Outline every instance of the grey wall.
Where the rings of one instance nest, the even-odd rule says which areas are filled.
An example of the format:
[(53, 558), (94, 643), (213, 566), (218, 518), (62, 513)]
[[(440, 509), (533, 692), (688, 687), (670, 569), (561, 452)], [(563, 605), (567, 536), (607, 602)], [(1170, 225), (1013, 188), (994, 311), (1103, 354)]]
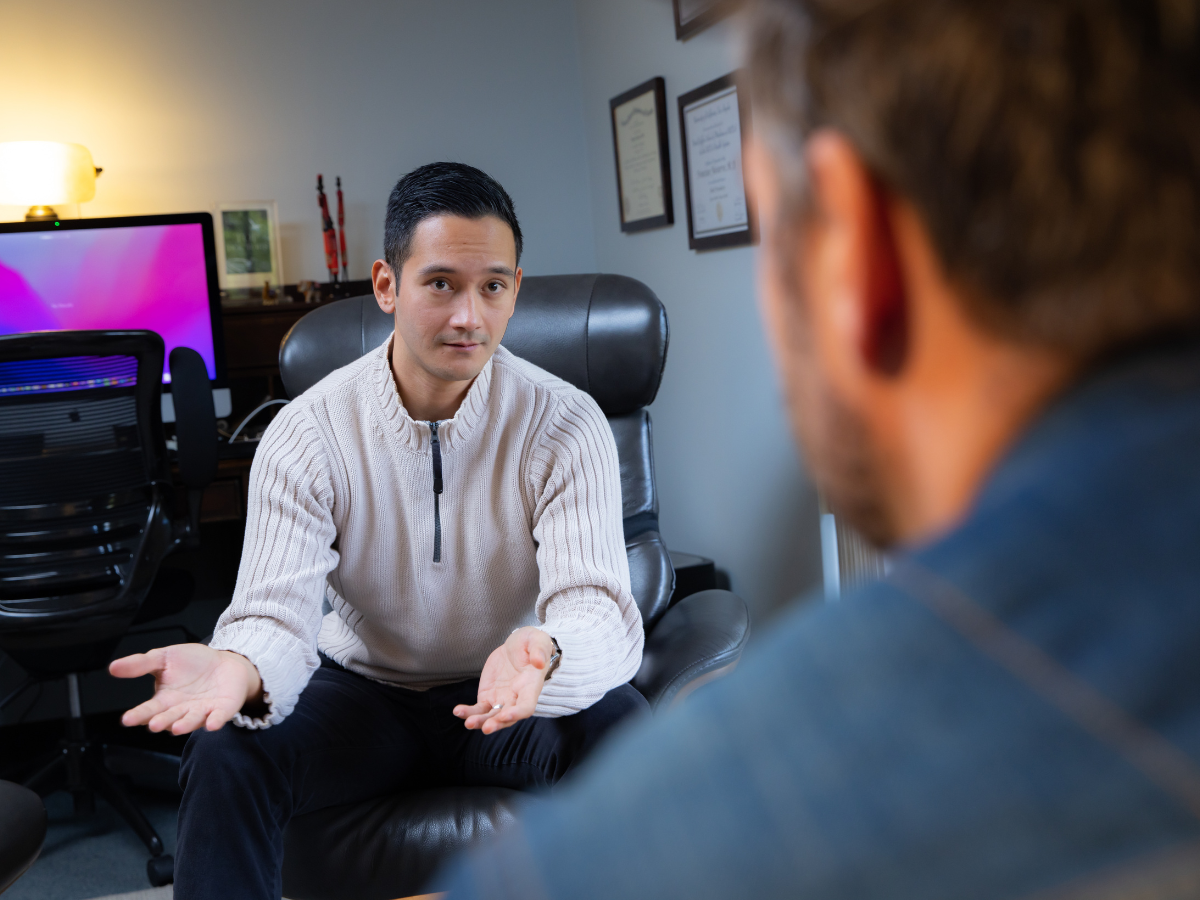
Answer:
[[(533, 275), (596, 270), (575, 12), (570, 0), (359, 0), (338, 4), (305, 0), (205, 0), (199, 3), (111, 0), (99, 5), (81, 0), (0, 0), (0, 141), (41, 139), (83, 143), (105, 170), (82, 213), (90, 217), (202, 210), (222, 201), (274, 199), (279, 203), (285, 280), (326, 277), (315, 192), (315, 173), (344, 178), (351, 277), (365, 278), (382, 245), (382, 223), (388, 192), (398, 175), (433, 159), (456, 159), (479, 166), (499, 179), (514, 197), (526, 236), (525, 270)], [(145, 682), (120, 682), (94, 672), (83, 680), (84, 706), (91, 712), (129, 707), (149, 695)], [(61, 682), (29, 694), (0, 715), (0, 724), (57, 717), (65, 710)], [(120, 653), (134, 652), (179, 636), (168, 632), (126, 639)], [(206, 634), (216, 616), (211, 604), (193, 603), (191, 628)], [(0, 697), (17, 685), (21, 671), (0, 655)], [(20, 220), (25, 208), (0, 207), (0, 220)]]
[[(676, 96), (731, 71), (736, 65), (731, 30), (724, 22), (681, 43), (674, 38), (671, 0), (577, 0), (580, 55), (583, 72), (583, 114), (586, 122), (597, 267), (601, 270), (635, 276), (650, 285), (668, 307), (672, 339), (663, 387), (652, 409), (664, 538), (672, 548), (708, 555), (731, 572), (735, 589), (745, 597), (760, 622), (787, 599), (821, 581), (816, 499), (793, 450), (756, 308), (754, 285), (755, 249), (741, 248), (698, 253), (688, 250)], [(620, 231), (609, 107), (609, 99), (656, 75), (666, 78), (675, 226), (628, 236)]]
[[(316, 173), (344, 178), (351, 277), (365, 278), (380, 249), (387, 192), (399, 175), (421, 163), (446, 157), (478, 165), (499, 179), (514, 196), (527, 233), (525, 266), (531, 274), (591, 271), (595, 266), (574, 10), (569, 0), (361, 0), (338, 4), (308, 0), (206, 0), (202, 3), (114, 0), (98, 5), (80, 0), (0, 0), (0, 141), (40, 139), (83, 143), (105, 170), (83, 215), (98, 216), (210, 209), (217, 201), (278, 200), (286, 279), (326, 278), (314, 184)], [(25, 210), (0, 206), (0, 219), (18, 219)]]
[[(760, 619), (783, 600), (820, 579), (815, 500), (790, 444), (754, 301), (752, 248), (695, 253), (687, 249), (676, 96), (733, 68), (728, 29), (719, 25), (683, 43), (674, 39), (670, 0), (360, 0), (333, 6), (313, 0), (210, 0), (194, 4), (112, 0), (99, 7), (79, 0), (0, 0), (0, 140), (45, 139), (83, 142), (105, 171), (84, 214), (96, 216), (205, 209), (220, 201), (275, 199), (279, 202), (286, 280), (325, 277), (313, 180), (317, 172), (345, 179), (351, 277), (364, 277), (381, 244), (386, 193), (399, 173), (435, 158), (475, 163), (499, 178), (515, 197), (527, 237), (527, 273), (602, 271), (628, 274), (647, 282), (668, 305), (673, 342), (664, 383), (653, 412), (664, 534), (672, 547), (711, 556), (729, 571)], [(619, 231), (608, 99), (657, 74), (666, 77), (676, 225), (628, 237)], [(0, 206), (0, 218), (19, 218), (24, 210)]]

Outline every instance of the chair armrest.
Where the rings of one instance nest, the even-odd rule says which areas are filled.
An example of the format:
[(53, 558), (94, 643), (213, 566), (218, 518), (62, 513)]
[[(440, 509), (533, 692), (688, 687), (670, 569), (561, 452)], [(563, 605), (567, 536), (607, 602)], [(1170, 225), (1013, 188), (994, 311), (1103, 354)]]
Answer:
[(212, 394), (205, 363), (197, 350), (177, 346), (169, 355), (173, 399), (176, 417), (177, 457), (180, 479), (188, 490), (188, 518), (179, 537), (179, 546), (195, 550), (199, 545), (199, 526), (203, 491), (214, 478), (218, 464), (216, 419)]
[(707, 590), (685, 597), (669, 609), (647, 635), (642, 664), (632, 683), (648, 700), (653, 710), (665, 709), (698, 686), (731, 670), (739, 660), (750, 632), (749, 614), (744, 601), (732, 592), (721, 590)]
[(177, 457), (181, 481), (190, 489), (204, 489), (215, 478), (218, 464), (218, 445), (215, 410), (207, 370), (200, 354), (190, 348), (178, 347), (171, 351), (169, 359), (176, 421)]
[(47, 815), (40, 797), (32, 791), (13, 783), (0, 781), (0, 894), (25, 872), (38, 856), (42, 848), (47, 828)]

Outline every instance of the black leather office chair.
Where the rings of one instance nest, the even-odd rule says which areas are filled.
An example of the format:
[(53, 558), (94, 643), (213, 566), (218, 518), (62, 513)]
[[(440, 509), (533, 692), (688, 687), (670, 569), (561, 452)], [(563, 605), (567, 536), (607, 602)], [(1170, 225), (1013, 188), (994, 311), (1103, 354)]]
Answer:
[(29, 868), (39, 855), (46, 835), (47, 817), (45, 809), (39, 796), (26, 788), (7, 781), (0, 781), (0, 893), (4, 892)]
[[(152, 885), (171, 882), (173, 862), (153, 828), (105, 763), (103, 748), (85, 734), (78, 673), (104, 667), (130, 626), (148, 616), (148, 601), (156, 601), (162, 614), (187, 601), (159, 585), (159, 598), (153, 592), (158, 564), (172, 549), (195, 540), (201, 491), (216, 470), (216, 430), (211, 391), (205, 366), (197, 352), (179, 347), (170, 354), (181, 476), (189, 491), (189, 516), (173, 517), (173, 495), (160, 413), (164, 344), (153, 331), (61, 332), (0, 337), (0, 530), (0, 648), (27, 671), (26, 680), (0, 703), (1, 709), (34, 682), (66, 678), (69, 704), (65, 739), (24, 784), (44, 796), (63, 788), (74, 794), (76, 812), (90, 812), (98, 791), (139, 835), (152, 854), (147, 870)], [(122, 747), (125, 766), (138, 762), (138, 751)], [(161, 755), (142, 751), (145, 765), (161, 765)]]
[[(668, 335), (665, 309), (643, 283), (615, 274), (526, 277), (503, 343), (509, 350), (589, 392), (607, 416), (617, 444), (620, 461), (625, 534), (633, 589), (647, 631), (643, 663), (632, 683), (657, 710), (666, 707), (695, 686), (731, 668), (739, 659), (750, 629), (744, 601), (728, 591), (710, 590), (696, 593), (670, 606), (675, 575), (659, 532), (649, 406), (657, 393), (666, 359)], [(449, 788), (383, 797), (373, 801), (328, 809), (295, 818), (285, 834), (284, 894), (294, 900), (385, 900), (417, 893), (443, 858), (511, 820), (520, 795), (501, 788)], [(379, 346), (393, 329), (393, 322), (370, 296), (345, 300), (319, 309), (302, 318), (285, 337), (280, 350), (280, 367), (286, 391), (294, 397), (329, 373)]]

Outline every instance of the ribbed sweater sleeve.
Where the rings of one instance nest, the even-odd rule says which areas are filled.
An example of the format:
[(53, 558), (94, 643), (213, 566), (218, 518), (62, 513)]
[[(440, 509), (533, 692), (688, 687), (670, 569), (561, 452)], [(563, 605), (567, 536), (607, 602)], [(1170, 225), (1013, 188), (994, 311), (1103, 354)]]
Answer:
[(613, 435), (598, 405), (584, 393), (560, 395), (533, 453), (534, 466), (543, 480), (535, 508), (533, 529), (541, 584), (535, 612), (541, 628), (557, 640), (563, 653), (559, 666), (544, 685), (535, 714), (550, 717), (573, 714), (592, 705), (609, 690), (630, 680), (639, 668), (643, 646), (643, 631), (640, 613), (633, 598), (622, 528), (622, 508), (618, 455)]
[(252, 468), (245, 542), (232, 603), (218, 621), (210, 646), (237, 652), (253, 662), (260, 674), (269, 707), (266, 717), (254, 720), (240, 714), (233, 720), (240, 726), (256, 728), (278, 723), (291, 712), (318, 664), (317, 641), (327, 576), (338, 564), (329, 460), (318, 431), (302, 404), (285, 406), (264, 434)]

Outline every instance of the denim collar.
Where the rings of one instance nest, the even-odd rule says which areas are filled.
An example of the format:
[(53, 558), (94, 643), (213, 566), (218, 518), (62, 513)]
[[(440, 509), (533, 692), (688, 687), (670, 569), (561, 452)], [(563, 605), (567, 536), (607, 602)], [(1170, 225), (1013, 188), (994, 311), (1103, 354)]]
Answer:
[(1047, 478), (1063, 477), (1090, 466), (1101, 465), (1136, 450), (1137, 446), (1153, 439), (1179, 415), (1200, 416), (1200, 340), (1188, 339), (1139, 347), (1092, 367), (1048, 405), (1004, 455), (985, 482), (974, 503), (970, 516), (990, 511), (1043, 484)]

